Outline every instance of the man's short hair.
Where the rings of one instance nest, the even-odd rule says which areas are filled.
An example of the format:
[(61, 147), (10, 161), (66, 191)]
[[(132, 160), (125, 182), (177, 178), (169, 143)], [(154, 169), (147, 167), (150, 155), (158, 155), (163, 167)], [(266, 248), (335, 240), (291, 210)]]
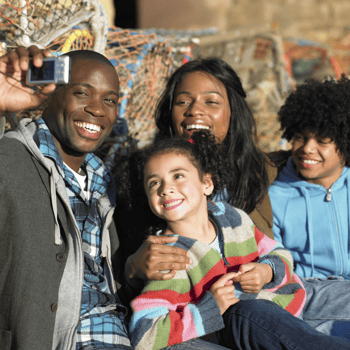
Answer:
[(62, 56), (69, 56), (71, 60), (71, 62), (73, 62), (78, 59), (82, 59), (93, 60), (107, 65), (112, 67), (114, 70), (115, 68), (108, 58), (97, 52), (90, 50), (77, 50), (75, 51), (71, 51), (67, 53), (66, 53)]

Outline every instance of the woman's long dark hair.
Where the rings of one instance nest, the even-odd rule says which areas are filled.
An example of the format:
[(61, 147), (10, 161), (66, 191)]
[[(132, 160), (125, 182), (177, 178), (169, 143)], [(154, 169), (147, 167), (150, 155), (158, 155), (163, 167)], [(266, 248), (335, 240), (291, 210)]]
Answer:
[(155, 120), (158, 131), (155, 138), (155, 142), (171, 137), (174, 132), (172, 128), (172, 110), (175, 90), (178, 84), (182, 82), (187, 74), (194, 72), (203, 72), (214, 77), (223, 83), (226, 89), (231, 111), (231, 115), (229, 129), (221, 148), (226, 156), (227, 177), (224, 181), (227, 190), (229, 194), (229, 203), (234, 206), (244, 210), (248, 213), (252, 212), (267, 191), (268, 185), (268, 177), (265, 165), (265, 156), (257, 147), (256, 125), (253, 115), (245, 100), (246, 94), (243, 88), (240, 80), (235, 71), (224, 61), (218, 58), (214, 58), (197, 59), (189, 62), (178, 68), (170, 78), (157, 106)]

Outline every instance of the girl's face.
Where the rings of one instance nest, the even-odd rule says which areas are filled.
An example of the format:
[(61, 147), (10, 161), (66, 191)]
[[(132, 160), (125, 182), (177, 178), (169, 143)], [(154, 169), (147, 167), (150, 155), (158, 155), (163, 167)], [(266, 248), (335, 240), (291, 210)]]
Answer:
[(292, 152), (293, 160), (302, 178), (308, 182), (321, 185), (328, 189), (341, 175), (344, 167), (344, 159), (339, 152), (334, 142), (330, 138), (324, 137), (320, 137), (315, 134), (306, 131), (304, 134), (296, 133), (292, 142)]
[(222, 82), (209, 74), (202, 72), (193, 72), (186, 75), (183, 81), (176, 87), (174, 95), (174, 100), (172, 108), (172, 125), (176, 135), (184, 139), (189, 139), (194, 131), (206, 129), (218, 139), (218, 142), (222, 142), (225, 138), (228, 132), (230, 123), (231, 111), (226, 89)]
[(191, 219), (193, 222), (193, 217), (207, 213), (207, 196), (211, 194), (214, 188), (213, 183), (209, 174), (205, 174), (201, 180), (197, 169), (188, 158), (186, 155), (178, 154), (174, 153), (157, 154), (150, 158), (146, 164), (144, 170), (144, 186), (150, 207), (154, 214), (168, 222), (172, 222)]

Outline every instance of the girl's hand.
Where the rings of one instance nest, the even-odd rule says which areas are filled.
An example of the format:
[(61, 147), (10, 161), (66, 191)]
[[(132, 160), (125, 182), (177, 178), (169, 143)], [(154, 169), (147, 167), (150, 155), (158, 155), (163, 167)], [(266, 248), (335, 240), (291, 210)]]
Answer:
[(222, 276), (211, 286), (210, 291), (214, 297), (220, 309), (221, 315), (232, 305), (236, 304), (240, 300), (235, 297), (235, 288), (233, 285), (233, 278), (240, 274), (236, 272), (231, 272)]
[(146, 280), (165, 280), (173, 278), (175, 276), (176, 270), (185, 270), (191, 262), (191, 261), (186, 250), (179, 248), (165, 245), (165, 243), (172, 243), (177, 241), (178, 237), (158, 236), (149, 236), (143, 243), (136, 253), (130, 256), (127, 261), (125, 268), (125, 277), (128, 284), (134, 288), (140, 288)]
[(239, 270), (241, 274), (234, 278), (234, 282), (239, 282), (244, 292), (251, 293), (258, 293), (262, 288), (265, 284), (270, 283), (273, 277), (273, 271), (270, 265), (262, 263), (248, 263), (240, 266)]
[(33, 88), (26, 86), (25, 81), (26, 71), (28, 70), (30, 57), (33, 57), (35, 67), (41, 67), (44, 57), (50, 57), (51, 53), (46, 50), (41, 50), (35, 46), (28, 47), (30, 48), (19, 47), (15, 50), (9, 52), (0, 58), (0, 115), (6, 112), (16, 112), (25, 109), (36, 109), (48, 96), (48, 94), (54, 91), (56, 86), (55, 84), (51, 84), (44, 86), (41, 90), (35, 91)]

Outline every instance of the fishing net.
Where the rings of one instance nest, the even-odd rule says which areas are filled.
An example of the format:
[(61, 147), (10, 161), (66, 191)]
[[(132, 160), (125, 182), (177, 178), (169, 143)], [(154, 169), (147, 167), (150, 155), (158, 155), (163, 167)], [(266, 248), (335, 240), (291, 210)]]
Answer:
[[(189, 60), (199, 57), (219, 56), (230, 64), (237, 72), (248, 95), (247, 99), (257, 121), (259, 144), (263, 150), (272, 151), (280, 148), (281, 139), (276, 114), (290, 86), (283, 61), (283, 45), (280, 37), (271, 30), (235, 31), (220, 33), (213, 29), (199, 31), (130, 30), (118, 28), (106, 29), (107, 19), (98, 24), (99, 31), (96, 24), (105, 14), (98, 0), (83, 1), (71, 0), (7, 0), (0, 7), (0, 32), (5, 48), (32, 43), (48, 48), (56, 55), (76, 49), (92, 49), (104, 53), (116, 68), (120, 79), (119, 119), (100, 156), (104, 159), (113, 159), (115, 152), (123, 150), (128, 143), (136, 144), (140, 147), (150, 142), (153, 138), (156, 130), (153, 118), (157, 102), (172, 72)], [(36, 113), (40, 116), (41, 110), (34, 112), (24, 111), (15, 116), (19, 118)], [(104, 37), (104, 43), (100, 40), (100, 49), (95, 49), (98, 37)]]
[(108, 27), (108, 21), (107, 16), (103, 7), (98, 0), (5, 0), (0, 6), (0, 40), (6, 49), (16, 47), (20, 45), (27, 47), (33, 44), (43, 48), (48, 48), (55, 53), (59, 54), (70, 51), (73, 46), (74, 50), (79, 48), (84, 49), (89, 48), (102, 53), (105, 49)]
[(115, 66), (119, 76), (120, 82), (119, 117), (123, 118), (127, 121), (128, 131), (130, 136), (138, 141), (140, 146), (147, 144), (152, 140), (155, 131), (155, 127), (153, 117), (157, 101), (161, 94), (169, 77), (174, 69), (174, 64), (171, 57), (171, 48), (166, 40), (154, 34), (147, 34), (141, 31), (124, 30), (119, 28), (111, 28), (108, 34), (107, 46), (105, 52), (111, 63)]

